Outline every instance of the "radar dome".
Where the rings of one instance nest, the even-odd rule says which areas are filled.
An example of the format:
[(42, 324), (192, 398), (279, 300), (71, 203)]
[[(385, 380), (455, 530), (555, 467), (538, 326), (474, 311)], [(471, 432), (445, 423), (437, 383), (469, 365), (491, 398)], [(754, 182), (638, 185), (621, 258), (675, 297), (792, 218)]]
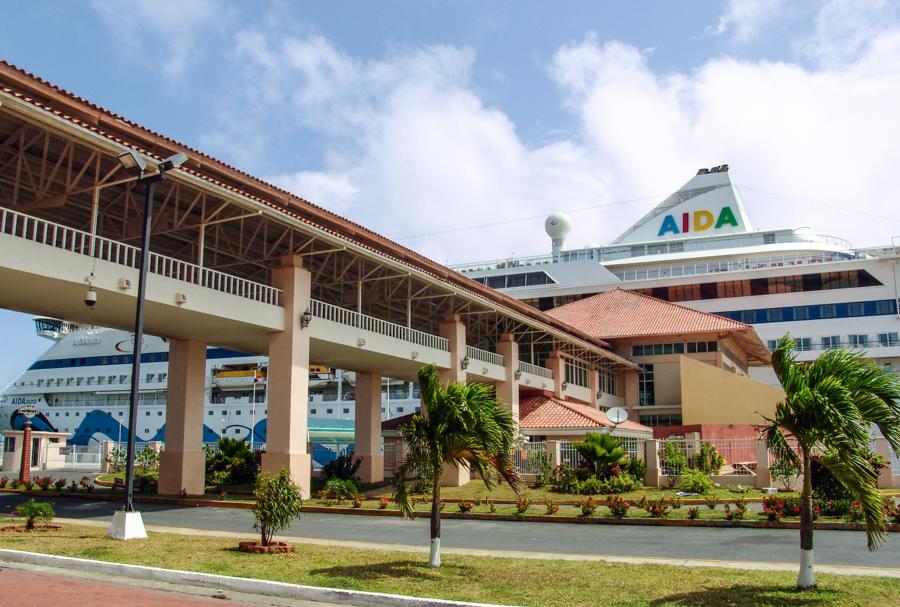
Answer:
[(564, 240), (571, 231), (572, 224), (570, 218), (566, 215), (562, 213), (553, 213), (545, 220), (545, 230), (548, 236), (555, 240)]

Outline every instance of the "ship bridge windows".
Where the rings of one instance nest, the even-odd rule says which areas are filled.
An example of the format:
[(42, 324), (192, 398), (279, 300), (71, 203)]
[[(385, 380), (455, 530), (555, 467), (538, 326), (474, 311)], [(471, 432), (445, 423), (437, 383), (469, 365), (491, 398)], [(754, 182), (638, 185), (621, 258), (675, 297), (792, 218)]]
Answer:
[(895, 299), (884, 300), (812, 305), (750, 310), (727, 311), (717, 312), (718, 315), (745, 323), (754, 324), (771, 322), (813, 320), (897, 314), (897, 303)]
[(492, 288), (497, 289), (513, 288), (527, 286), (535, 286), (549, 284), (554, 284), (557, 282), (544, 271), (537, 271), (535, 272), (514, 273), (504, 275), (473, 278), (475, 281)]

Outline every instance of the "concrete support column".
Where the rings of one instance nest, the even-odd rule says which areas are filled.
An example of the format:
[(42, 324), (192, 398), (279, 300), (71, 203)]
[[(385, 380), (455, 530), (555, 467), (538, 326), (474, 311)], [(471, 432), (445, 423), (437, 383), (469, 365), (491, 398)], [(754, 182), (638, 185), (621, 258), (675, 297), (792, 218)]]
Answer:
[(645, 479), (645, 485), (651, 487), (660, 487), (660, 465), (658, 449), (658, 442), (655, 440), (649, 440), (645, 442), (645, 461), (647, 469)]
[(284, 330), (271, 334), (269, 341), (268, 394), (268, 410), (266, 443), (267, 449), (262, 458), (262, 469), (270, 473), (277, 473), (283, 468), (288, 469), (294, 481), (301, 489), (304, 498), (310, 498), (311, 456), (307, 449), (308, 427), (308, 384), (310, 343), (308, 330), (300, 327), (300, 317), (310, 306), (311, 294), (311, 274), (301, 266), (301, 257), (287, 256), (282, 259), (281, 267), (273, 271), (273, 285), (282, 290), (282, 305), (284, 309)]
[(205, 395), (206, 343), (189, 340), (169, 340), (168, 380), (166, 414), (166, 448), (160, 456), (159, 493), (163, 495), (177, 495), (183, 491), (190, 495), (203, 495), (205, 490), (205, 457), (202, 446)]
[(621, 385), (623, 385), (625, 405), (629, 413), (629, 420), (638, 421), (637, 408), (639, 405), (639, 371), (629, 369), (621, 373), (620, 378)]
[(439, 369), (439, 375), (442, 383), (466, 381), (467, 373), (462, 367), (462, 362), (466, 355), (466, 335), (465, 326), (461, 321), (459, 315), (449, 315), (439, 326), (438, 334), (448, 340), (450, 355), (450, 369)]
[(769, 452), (766, 440), (762, 439), (757, 442), (756, 447), (756, 488), (768, 487), (772, 486), (772, 480), (769, 462)]
[(361, 480), (366, 483), (381, 482), (384, 478), (384, 457), (381, 451), (381, 375), (376, 373), (365, 373), (357, 372), (355, 394), (356, 398), (355, 429), (355, 456), (362, 459), (358, 474)]
[(563, 383), (565, 383), (565, 368), (564, 361), (559, 352), (555, 350), (550, 353), (545, 361), (545, 367), (551, 370), (553, 374), (554, 384), (554, 393), (557, 398), (561, 399), (565, 399), (565, 393), (563, 389)]
[[(465, 326), (461, 321), (459, 315), (449, 315), (439, 326), (438, 334), (449, 341), (450, 361), (450, 368), (439, 370), (440, 381), (444, 384), (465, 381), (467, 374), (466, 370), (462, 368), (462, 362), (466, 355), (466, 335)], [(461, 486), (466, 484), (471, 480), (469, 466), (445, 466), (442, 482), (442, 486)]]
[(875, 439), (875, 453), (885, 459), (887, 464), (879, 473), (877, 484), (879, 488), (893, 488), (893, 478), (891, 466), (892, 457), (890, 445), (886, 438), (880, 437)]
[(562, 458), (561, 445), (562, 441), (556, 440), (547, 440), (546, 445), (547, 453), (549, 454), (551, 466), (555, 468), (562, 464)]
[(101, 472), (105, 474), (114, 471), (110, 461), (113, 449), (115, 444), (111, 441), (103, 441), (101, 444), (100, 454), (101, 460)]
[(590, 401), (592, 408), (599, 410), (600, 406), (600, 376), (599, 371), (595, 368), (589, 368), (589, 377)]
[(22, 454), (18, 479), (20, 483), (26, 484), (31, 481), (31, 470), (32, 450), (33, 444), (32, 437), (31, 422), (29, 418), (25, 423), (23, 434)]
[(519, 421), (519, 381), (516, 377), (519, 373), (518, 369), (519, 363), (519, 346), (511, 333), (504, 333), (496, 345), (496, 352), (504, 357), (505, 369), (505, 381), (499, 382), (496, 386), (497, 397), (506, 405), (517, 425)]

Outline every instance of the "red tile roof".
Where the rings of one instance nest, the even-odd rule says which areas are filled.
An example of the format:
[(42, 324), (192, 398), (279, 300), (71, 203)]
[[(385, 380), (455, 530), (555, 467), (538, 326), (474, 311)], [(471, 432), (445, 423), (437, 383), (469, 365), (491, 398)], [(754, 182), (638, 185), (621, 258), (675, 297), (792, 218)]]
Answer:
[(529, 305), (474, 281), (364, 227), (210, 156), (141, 125), (47, 81), (34, 74), (0, 58), (0, 91), (123, 146), (127, 146), (160, 160), (176, 152), (187, 151), (190, 158), (178, 170), (282, 212), (300, 222), (314, 227), (439, 279), (454, 287), (501, 307), (534, 320), (583, 342), (589, 347), (606, 350), (609, 357), (628, 363), (607, 350), (608, 344), (569, 326)]
[[(545, 394), (539, 394), (520, 399), (519, 407), (520, 427), (524, 429), (583, 429), (612, 428), (613, 424), (609, 421), (604, 413), (587, 405), (564, 401)], [(652, 435), (652, 428), (643, 425), (633, 421), (627, 421), (617, 427), (622, 430), (645, 432)]]
[(768, 351), (756, 333), (752, 326), (713, 314), (703, 312), (636, 292), (620, 289), (600, 293), (550, 310), (546, 313), (599, 339), (608, 340), (620, 338), (659, 336), (700, 333), (728, 333), (741, 343), (749, 356), (765, 363), (769, 361)]

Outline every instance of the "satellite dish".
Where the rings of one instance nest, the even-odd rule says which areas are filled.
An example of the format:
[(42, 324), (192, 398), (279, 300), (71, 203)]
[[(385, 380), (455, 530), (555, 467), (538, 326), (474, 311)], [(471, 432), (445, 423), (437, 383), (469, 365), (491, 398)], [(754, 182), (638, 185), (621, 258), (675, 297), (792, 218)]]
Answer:
[(619, 425), (627, 421), (628, 417), (628, 413), (626, 409), (622, 407), (613, 407), (606, 411), (606, 415), (609, 421), (615, 426)]

